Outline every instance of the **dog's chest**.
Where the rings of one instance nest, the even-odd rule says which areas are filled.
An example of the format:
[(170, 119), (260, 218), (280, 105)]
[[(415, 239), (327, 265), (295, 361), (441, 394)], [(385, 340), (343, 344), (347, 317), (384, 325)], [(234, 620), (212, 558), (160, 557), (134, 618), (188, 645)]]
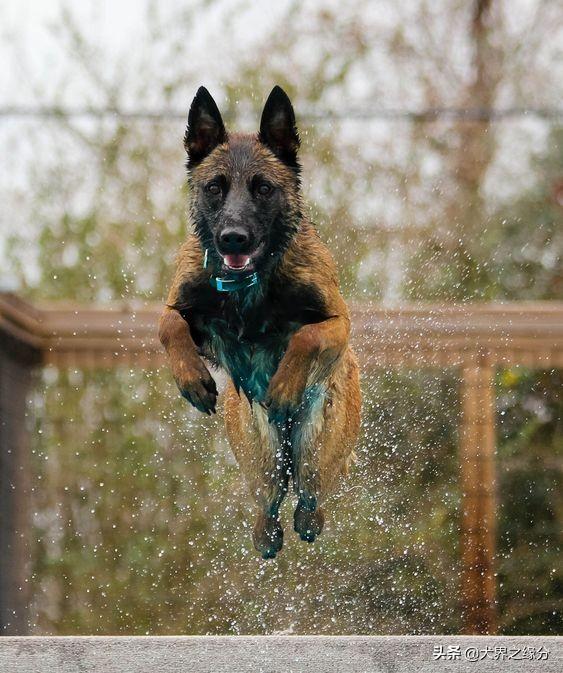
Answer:
[(244, 306), (228, 305), (221, 315), (207, 316), (198, 327), (203, 337), (201, 346), (204, 354), (228, 372), (236, 387), (242, 390), (249, 399), (260, 401), (264, 399), (269, 383), (286, 349), (291, 335), (300, 325), (285, 322), (283, 329), (273, 313), (262, 310), (244, 310)]
[(193, 288), (182, 297), (182, 302), (188, 305), (183, 314), (191, 328), (194, 340), (204, 356), (227, 371), (237, 387), (243, 391), (250, 400), (263, 401), (270, 381), (275, 372), (293, 334), (303, 325), (323, 320), (329, 317), (320, 296), (313, 287), (277, 280), (266, 289), (263, 285), (254, 286), (245, 292), (217, 293), (207, 284)]

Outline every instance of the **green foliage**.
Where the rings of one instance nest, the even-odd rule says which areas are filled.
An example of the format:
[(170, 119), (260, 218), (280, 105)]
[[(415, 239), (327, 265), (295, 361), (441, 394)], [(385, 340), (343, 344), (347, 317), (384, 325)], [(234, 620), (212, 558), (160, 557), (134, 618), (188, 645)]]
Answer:
[(537, 181), (513, 203), (495, 213), (488, 244), (491, 250), (488, 268), (488, 284), (495, 288), (495, 297), (508, 300), (559, 299), (563, 298), (563, 277), (562, 273), (563, 233), (563, 127), (555, 127), (548, 138), (548, 152), (544, 155), (535, 156), (532, 165)]
[(434, 238), (415, 252), (410, 264), (409, 295), (414, 299), (463, 301), (474, 300), (534, 300), (561, 299), (563, 295), (561, 267), (563, 248), (563, 212), (561, 201), (563, 166), (563, 128), (554, 127), (547, 141), (548, 154), (534, 154), (531, 165), (536, 178), (533, 185), (511, 202), (497, 206), (492, 215), (488, 213), (484, 203), (478, 219), (484, 223), (482, 231), (478, 232), (479, 242), (461, 236), (453, 245), (445, 245)]
[(563, 632), (563, 567), (561, 563), (561, 523), (563, 516), (563, 476), (561, 468), (563, 453), (563, 396), (563, 378), (560, 371), (533, 372), (517, 368), (500, 373), (498, 383), (500, 441), (499, 446), (499, 491), (501, 495), (498, 575), (500, 611), (504, 633), (512, 634), (527, 633), (534, 634), (551, 633), (555, 634)]

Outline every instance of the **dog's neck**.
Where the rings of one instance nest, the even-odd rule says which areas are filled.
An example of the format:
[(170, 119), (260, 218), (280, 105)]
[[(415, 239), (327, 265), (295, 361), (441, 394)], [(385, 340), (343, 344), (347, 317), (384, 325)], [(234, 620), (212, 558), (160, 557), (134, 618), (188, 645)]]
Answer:
[[(231, 292), (241, 290), (245, 290), (259, 283), (259, 277), (257, 271), (252, 271), (246, 274), (229, 274), (215, 275), (212, 270), (210, 278), (210, 283), (213, 288), (219, 292)], [(204, 248), (203, 268), (207, 270), (210, 266), (209, 255), (209, 248)]]
[(298, 225), (283, 242), (276, 254), (269, 256), (268, 261), (256, 270), (245, 273), (231, 273), (221, 270), (221, 261), (214, 248), (213, 243), (200, 239), (203, 252), (203, 269), (209, 271), (210, 275), (209, 281), (212, 287), (219, 292), (244, 291), (259, 285), (267, 285), (270, 279), (274, 275), (276, 270), (297, 232)]

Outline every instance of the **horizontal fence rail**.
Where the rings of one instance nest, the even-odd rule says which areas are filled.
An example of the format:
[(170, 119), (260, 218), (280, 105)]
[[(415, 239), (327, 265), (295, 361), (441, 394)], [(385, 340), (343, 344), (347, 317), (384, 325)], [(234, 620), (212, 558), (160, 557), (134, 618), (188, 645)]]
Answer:
[[(563, 367), (563, 302), (536, 302), (512, 304), (416, 305), (388, 308), (366, 302), (351, 304), (353, 342), (362, 364), (368, 366), (458, 366), (478, 358), (497, 365), (523, 365), (546, 368)], [(162, 364), (163, 354), (155, 332), (162, 304), (116, 304), (102, 309), (62, 303), (38, 308), (9, 293), (0, 294), (0, 334), (11, 335), (16, 342), (38, 352), (43, 363), (59, 366), (97, 367), (131, 363), (141, 366)]]
[(450, 671), (458, 673), (502, 671), (508, 673), (560, 673), (563, 669), (563, 638), (551, 637), (366, 636), (234, 636), (228, 637), (202, 636), (164, 637), (47, 637), (7, 638), (0, 640), (0, 670), (12, 673), (250, 673), (431, 673)]

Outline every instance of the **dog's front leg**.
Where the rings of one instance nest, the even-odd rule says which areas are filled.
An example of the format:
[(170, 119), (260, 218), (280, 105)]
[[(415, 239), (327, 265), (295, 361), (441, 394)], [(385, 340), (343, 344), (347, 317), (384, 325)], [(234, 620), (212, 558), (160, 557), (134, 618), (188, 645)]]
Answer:
[(200, 411), (207, 414), (215, 413), (217, 390), (215, 382), (197, 351), (197, 348), (192, 338), (188, 324), (176, 310), (168, 307), (162, 313), (159, 324), (159, 338), (166, 351), (172, 373), (181, 394), (196, 408)]
[(285, 424), (296, 413), (302, 402), (306, 387), (325, 381), (329, 376), (346, 348), (350, 332), (350, 322), (347, 315), (332, 317), (324, 321), (303, 326), (291, 338), (287, 349), (269, 385), (264, 403), (268, 411), (270, 422)]

